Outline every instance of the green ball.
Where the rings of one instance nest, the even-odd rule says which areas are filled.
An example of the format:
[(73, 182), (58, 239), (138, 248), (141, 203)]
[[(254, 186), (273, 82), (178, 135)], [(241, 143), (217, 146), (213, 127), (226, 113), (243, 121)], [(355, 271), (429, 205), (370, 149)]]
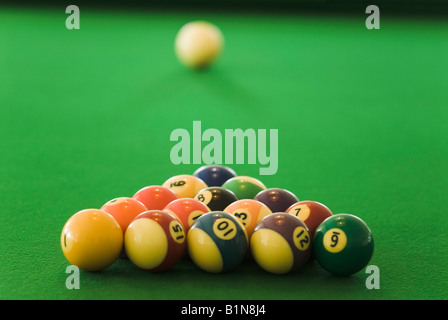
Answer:
[(222, 187), (232, 191), (240, 199), (253, 199), (257, 193), (261, 191), (266, 189), (266, 186), (260, 181), (254, 178), (246, 176), (238, 176), (230, 179), (225, 182)]
[(374, 243), (373, 236), (369, 228), (365, 222), (356, 216), (348, 214), (336, 214), (323, 221), (316, 230), (313, 242), (314, 256), (317, 262), (327, 271), (335, 275), (344, 276), (353, 274), (363, 269), (369, 262), (373, 254), (374, 248)]

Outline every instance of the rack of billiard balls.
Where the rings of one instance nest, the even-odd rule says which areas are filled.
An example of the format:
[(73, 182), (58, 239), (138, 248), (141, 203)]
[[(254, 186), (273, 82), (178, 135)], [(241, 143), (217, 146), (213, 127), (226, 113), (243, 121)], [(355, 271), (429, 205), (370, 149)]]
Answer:
[(318, 201), (301, 201), (290, 191), (279, 188), (268, 188), (259, 180), (252, 177), (239, 176), (229, 167), (218, 165), (208, 165), (200, 168), (191, 175), (178, 175), (170, 178), (160, 185), (150, 185), (139, 190), (131, 197), (121, 197), (108, 201), (99, 209), (82, 210), (70, 217), (63, 228), (61, 236), (62, 251), (69, 262), (86, 271), (99, 271), (108, 267), (118, 258), (127, 258), (137, 267), (152, 272), (167, 271), (184, 258), (191, 259), (198, 268), (211, 273), (227, 272), (235, 268), (248, 258), (253, 259), (262, 269), (275, 274), (286, 274), (300, 269), (309, 260), (315, 259), (324, 269), (335, 275), (350, 275), (362, 270), (368, 263), (373, 255), (374, 241), (369, 227), (358, 217), (348, 214), (333, 214), (328, 207)]

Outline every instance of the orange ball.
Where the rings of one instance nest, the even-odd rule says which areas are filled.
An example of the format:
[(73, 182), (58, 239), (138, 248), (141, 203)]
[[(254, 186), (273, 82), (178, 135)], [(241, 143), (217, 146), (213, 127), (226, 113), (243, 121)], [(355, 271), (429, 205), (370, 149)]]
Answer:
[(141, 189), (137, 191), (133, 198), (141, 202), (146, 206), (147, 210), (161, 210), (168, 204), (172, 201), (178, 198), (175, 192), (167, 187), (154, 185), (155, 186), (148, 186)]
[(166, 206), (163, 210), (168, 212), (176, 216), (183, 225), (185, 233), (187, 233), (192, 225), (196, 220), (200, 216), (205, 213), (210, 212), (210, 210), (205, 204), (198, 200), (189, 198), (182, 198), (173, 201)]
[(119, 224), (122, 229), (123, 233), (125, 233), (126, 229), (133, 219), (141, 213), (147, 211), (147, 209), (145, 205), (136, 199), (127, 197), (120, 197), (109, 201), (102, 206), (100, 209), (112, 215)]
[(273, 212), (264, 204), (256, 200), (250, 199), (242, 199), (234, 202), (225, 208), (224, 211), (233, 215), (237, 217), (241, 221), (244, 226), (249, 237), (252, 233), (255, 227), (260, 220)]

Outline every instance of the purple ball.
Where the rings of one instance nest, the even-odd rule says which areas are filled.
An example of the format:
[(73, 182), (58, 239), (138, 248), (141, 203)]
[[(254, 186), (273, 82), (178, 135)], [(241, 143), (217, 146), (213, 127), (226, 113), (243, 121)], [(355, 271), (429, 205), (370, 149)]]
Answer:
[(257, 194), (253, 199), (259, 201), (266, 205), (270, 208), (272, 212), (284, 212), (293, 204), (300, 200), (291, 192), (287, 190), (279, 188), (271, 188), (262, 191)]

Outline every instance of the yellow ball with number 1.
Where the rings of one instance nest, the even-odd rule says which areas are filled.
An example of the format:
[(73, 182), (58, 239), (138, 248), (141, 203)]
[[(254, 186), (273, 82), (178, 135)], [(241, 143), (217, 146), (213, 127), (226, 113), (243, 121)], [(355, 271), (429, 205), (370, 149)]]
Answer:
[(110, 266), (120, 255), (123, 245), (123, 233), (121, 228), (117, 221), (108, 213), (104, 211), (96, 209), (87, 209), (78, 212), (69, 219), (64, 226), (61, 235), (61, 246), (63, 253), (69, 262), (83, 270), (90, 271), (100, 271)]

